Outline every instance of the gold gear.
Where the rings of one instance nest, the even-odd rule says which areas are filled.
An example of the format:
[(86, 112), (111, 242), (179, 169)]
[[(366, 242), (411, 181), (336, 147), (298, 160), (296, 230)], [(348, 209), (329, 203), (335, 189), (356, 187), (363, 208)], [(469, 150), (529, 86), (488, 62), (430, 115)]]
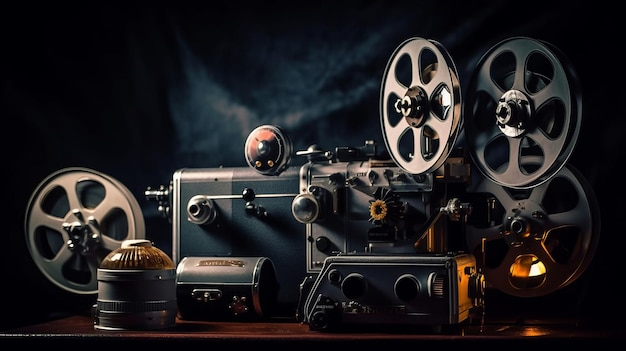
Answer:
[(387, 205), (385, 201), (378, 199), (376, 199), (371, 203), (370, 208), (370, 214), (372, 219), (376, 221), (383, 221), (387, 214)]

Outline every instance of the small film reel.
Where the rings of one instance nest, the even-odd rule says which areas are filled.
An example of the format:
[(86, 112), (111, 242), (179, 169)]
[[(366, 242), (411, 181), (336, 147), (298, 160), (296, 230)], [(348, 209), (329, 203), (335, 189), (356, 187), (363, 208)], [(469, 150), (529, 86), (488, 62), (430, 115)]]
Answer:
[(249, 134), (245, 143), (245, 155), (248, 165), (261, 174), (268, 175), (278, 175), (288, 168), (293, 149), (292, 142), (287, 134), (279, 127), (272, 125), (263, 125), (256, 128)]
[[(480, 60), (466, 90), (464, 126), (471, 155), (481, 172), (493, 181), (506, 187), (519, 188), (529, 188), (540, 184), (556, 174), (566, 163), (575, 146), (581, 126), (582, 112), (580, 90), (573, 71), (563, 54), (548, 43), (524, 37), (515, 37), (503, 41), (491, 48)], [(531, 158), (532, 163), (524, 163)]]
[(404, 170), (412, 174), (430, 173), (440, 167), (449, 155), (461, 128), (461, 95), (457, 71), (449, 54), (441, 44), (435, 41), (421, 38), (411, 38), (402, 43), (392, 55), (386, 67), (381, 88), (380, 101), (380, 123), (387, 149), (395, 163)]
[(67, 291), (79, 294), (96, 294), (98, 290), (97, 269), (104, 258), (113, 250), (120, 247), (123, 241), (129, 239), (143, 239), (145, 235), (144, 219), (139, 205), (128, 189), (114, 178), (87, 168), (66, 168), (51, 174), (38, 185), (32, 195), (27, 206), (25, 224), (26, 242), (32, 258), (40, 270), (51, 282)]
[(469, 250), (477, 257), (477, 262), (482, 268), (487, 285), (513, 296), (526, 297), (535, 297), (547, 295), (568, 285), (580, 277), (588, 266), (596, 250), (600, 235), (600, 217), (599, 208), (592, 188), (581, 174), (570, 165), (566, 165), (556, 174), (540, 185), (527, 189), (506, 188), (485, 178), (468, 191), (480, 195), (489, 204), (487, 213), (472, 213), (472, 221), (468, 224), (466, 236)]

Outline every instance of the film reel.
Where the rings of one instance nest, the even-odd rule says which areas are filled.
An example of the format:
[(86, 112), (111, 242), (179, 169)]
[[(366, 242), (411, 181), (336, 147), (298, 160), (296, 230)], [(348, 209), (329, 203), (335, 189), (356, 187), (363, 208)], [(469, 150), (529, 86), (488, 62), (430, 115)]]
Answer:
[[(597, 248), (600, 232), (600, 218), (599, 207), (591, 187), (578, 171), (572, 166), (565, 166), (555, 175), (540, 185), (529, 189), (517, 189), (505, 187), (485, 179), (476, 185), (470, 192), (484, 194), (491, 210), (481, 215), (476, 213), (472, 215), (483, 217), (479, 224), (472, 222), (467, 227), (466, 237), (469, 250), (473, 252), (482, 268), (487, 285), (513, 296), (532, 297), (547, 295), (568, 285), (577, 279), (587, 268)], [(534, 163), (530, 159), (523, 162)]]
[(98, 292), (97, 270), (101, 262), (108, 253), (120, 246), (125, 239), (143, 239), (145, 235), (144, 219), (140, 207), (128, 189), (114, 178), (87, 168), (66, 168), (51, 174), (39, 184), (31, 196), (27, 206), (25, 224), (26, 242), (31, 256), (40, 270), (51, 282), (65, 290), (79, 294), (94, 294)]
[[(471, 155), (481, 172), (493, 181), (506, 187), (527, 188), (538, 185), (554, 176), (565, 164), (574, 149), (581, 126), (582, 112), (580, 90), (573, 71), (563, 54), (550, 44), (525, 37), (515, 37), (503, 41), (491, 48), (480, 60), (468, 86), (465, 103), (465, 121), (464, 126)], [(525, 164), (526, 156), (532, 156), (533, 160), (541, 159), (539, 163)]]
[(249, 134), (245, 143), (245, 155), (248, 165), (260, 173), (266, 175), (278, 175), (288, 168), (293, 148), (292, 143), (288, 135), (279, 127), (272, 125), (263, 125), (256, 128)]
[(392, 55), (385, 70), (380, 95), (380, 122), (386, 146), (393, 160), (399, 167), (412, 174), (430, 173), (440, 167), (448, 156), (461, 128), (461, 95), (457, 71), (451, 58), (443, 46), (438, 42), (421, 38), (412, 38), (403, 42)]

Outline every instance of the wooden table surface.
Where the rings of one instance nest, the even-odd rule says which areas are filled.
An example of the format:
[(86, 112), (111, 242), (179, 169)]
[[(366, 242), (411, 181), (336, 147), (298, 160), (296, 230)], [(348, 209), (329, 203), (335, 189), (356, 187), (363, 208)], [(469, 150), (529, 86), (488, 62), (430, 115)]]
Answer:
[(510, 322), (506, 321), (472, 321), (454, 329), (439, 331), (418, 326), (359, 327), (333, 332), (311, 331), (307, 325), (292, 321), (248, 322), (204, 321), (189, 321), (177, 319), (174, 326), (162, 329), (109, 331), (94, 328), (93, 318), (89, 314), (71, 316), (35, 325), (0, 332), (0, 344), (19, 343), (26, 345), (67, 345), (106, 346), (110, 344), (170, 346), (212, 346), (226, 347), (230, 346), (260, 348), (281, 346), (292, 348), (296, 351), (311, 349), (322, 351), (327, 346), (348, 348), (353, 351), (361, 347), (370, 349), (379, 347), (386, 351), (392, 346), (405, 348), (409, 345), (432, 346), (492, 346), (502, 344), (508, 351), (517, 348), (524, 349), (535, 344), (545, 347), (553, 343), (561, 349), (570, 345), (575, 346), (583, 343), (626, 338), (626, 329), (622, 326), (583, 325), (576, 321), (567, 320)]

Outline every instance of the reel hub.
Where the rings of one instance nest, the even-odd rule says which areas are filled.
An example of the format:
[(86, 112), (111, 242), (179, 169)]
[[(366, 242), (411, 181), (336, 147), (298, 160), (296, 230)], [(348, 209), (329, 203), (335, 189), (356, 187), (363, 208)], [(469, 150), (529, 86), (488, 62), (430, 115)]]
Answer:
[(523, 92), (516, 90), (509, 90), (501, 97), (495, 111), (496, 123), (501, 132), (509, 137), (517, 137), (523, 134), (530, 123), (531, 111), (530, 102)]
[(68, 240), (66, 244), (69, 250), (83, 255), (88, 255), (97, 250), (102, 244), (101, 234), (98, 228), (97, 220), (92, 216), (89, 217), (88, 222), (85, 222), (82, 213), (78, 210), (74, 210), (73, 213), (78, 220), (71, 223), (63, 223), (62, 226), (67, 233), (70, 239)]
[(529, 215), (529, 211), (536, 214), (540, 212), (540, 210), (536, 209), (541, 207), (532, 201), (528, 200), (520, 202), (517, 209), (511, 211), (515, 214), (512, 216), (507, 216), (503, 223), (500, 234), (501, 234), (509, 246), (523, 246), (526, 240), (541, 240), (542, 232), (534, 231), (535, 228), (542, 228), (542, 224), (533, 223), (533, 221)]
[(424, 90), (419, 87), (414, 87), (409, 89), (404, 97), (396, 101), (395, 106), (396, 112), (401, 113), (409, 126), (417, 128), (422, 126), (426, 118), (424, 118), (427, 114), (427, 102)]

